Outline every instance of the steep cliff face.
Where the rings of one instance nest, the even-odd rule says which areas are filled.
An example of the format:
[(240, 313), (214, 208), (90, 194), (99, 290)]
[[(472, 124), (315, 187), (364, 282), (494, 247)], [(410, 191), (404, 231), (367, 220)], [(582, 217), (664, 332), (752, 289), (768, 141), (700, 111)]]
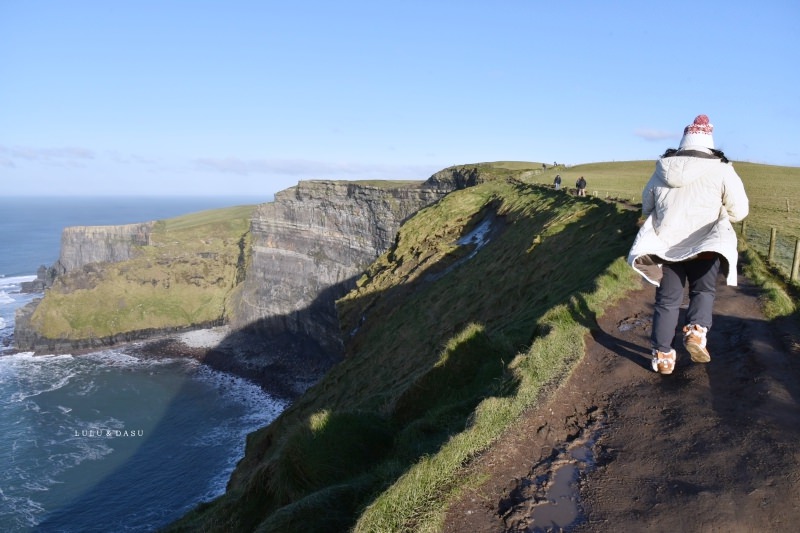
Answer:
[(50, 270), (56, 276), (42, 276), (39, 285), (50, 287), (43, 301), (20, 311), (15, 336), (18, 349), (58, 349), (139, 338), (155, 332), (226, 322), (234, 328), (271, 336), (301, 336), (314, 342), (327, 354), (340, 355), (343, 346), (334, 302), (354, 287), (356, 277), (392, 244), (403, 221), (454, 190), (472, 186), (483, 181), (484, 170), (473, 165), (445, 169), (424, 182), (374, 181), (368, 182), (306, 181), (276, 194), (273, 202), (258, 206), (250, 217), (249, 232), (238, 227), (216, 245), (211, 235), (219, 236), (216, 217), (201, 216), (199, 221), (162, 221), (114, 226), (70, 227), (63, 230), (60, 258)]
[(108, 226), (78, 226), (64, 228), (62, 232), (60, 255), (56, 268), (59, 274), (77, 270), (88, 264), (95, 263), (115, 263), (131, 259), (137, 247), (146, 246), (150, 244), (152, 230), (155, 222), (145, 222), (133, 224)]
[(422, 208), (438, 200), (452, 189), (452, 184), (373, 182), (302, 181), (296, 186), (278, 193), (273, 202), (258, 207), (251, 221), (252, 254), (244, 283), (234, 301), (230, 323), (236, 328), (250, 328), (268, 333), (288, 333), (308, 335), (329, 351), (341, 352), (341, 344), (334, 302), (354, 286), (354, 279), (371, 262), (391, 245), (402, 222)]

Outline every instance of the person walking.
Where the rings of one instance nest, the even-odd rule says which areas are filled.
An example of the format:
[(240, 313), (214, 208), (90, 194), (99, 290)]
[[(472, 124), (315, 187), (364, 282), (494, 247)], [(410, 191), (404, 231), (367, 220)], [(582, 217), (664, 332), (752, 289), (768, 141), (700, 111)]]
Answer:
[(585, 195), (585, 191), (587, 184), (587, 183), (583, 176), (582, 176), (576, 181), (577, 195), (577, 196), (584, 197)]
[(685, 129), (678, 149), (668, 149), (656, 163), (656, 167), (642, 194), (642, 214), (645, 218), (628, 255), (628, 263), (649, 282), (656, 286), (651, 338), (652, 369), (661, 374), (671, 374), (675, 367), (677, 356), (673, 345), (687, 281), (689, 288), (689, 301), (683, 329), (683, 343), (693, 362), (708, 363), (711, 357), (707, 347), (707, 334), (711, 326), (718, 274), (722, 271), (728, 285), (737, 285), (737, 237), (732, 224), (745, 218), (749, 212), (749, 202), (742, 181), (723, 152), (715, 149), (713, 138), (713, 126), (706, 115), (699, 115)]
[(562, 181), (560, 175), (556, 175), (554, 181), (554, 189), (558, 191), (560, 189)]

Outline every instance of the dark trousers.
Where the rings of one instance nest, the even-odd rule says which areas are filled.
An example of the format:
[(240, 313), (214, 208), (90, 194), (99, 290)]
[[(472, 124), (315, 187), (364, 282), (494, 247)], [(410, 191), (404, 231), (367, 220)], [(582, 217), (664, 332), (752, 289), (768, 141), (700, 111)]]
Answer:
[(720, 267), (720, 258), (714, 254), (714, 258), (693, 260), (675, 263), (666, 263), (662, 265), (663, 277), (656, 291), (651, 341), (653, 348), (666, 353), (671, 350), (679, 318), (680, 309), (684, 296), (684, 289), (688, 280), (689, 288), (689, 304), (685, 315), (686, 324), (696, 324), (707, 328), (711, 328), (717, 278)]

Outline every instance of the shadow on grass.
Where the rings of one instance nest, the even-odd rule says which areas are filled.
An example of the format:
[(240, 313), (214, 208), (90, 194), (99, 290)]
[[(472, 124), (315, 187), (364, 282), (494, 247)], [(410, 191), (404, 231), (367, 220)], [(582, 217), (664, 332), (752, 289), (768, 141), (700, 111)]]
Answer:
[[(224, 365), (225, 357), (247, 342), (253, 357), (272, 357), (275, 364), (265, 365), (282, 397), (297, 393), (278, 384), (304, 373), (317, 383), (300, 396), (272, 424), (249, 435), (245, 455), (232, 476), (225, 495), (201, 506), (165, 530), (343, 531), (352, 527), (362, 510), (422, 458), (434, 454), (453, 437), (471, 425), (476, 406), (486, 398), (517, 395), (519, 384), (508, 365), (518, 353), (524, 352), (540, 332), (539, 321), (548, 310), (593, 287), (594, 279), (629, 248), (635, 228), (636, 213), (620, 213), (615, 206), (593, 198), (574, 198), (562, 192), (510, 181), (476, 213), (465, 213), (459, 238), (491, 217), (490, 240), (473, 256), (468, 252), (445, 254), (438, 260), (420, 265), (413, 279), (396, 280), (382, 289), (353, 295), (342, 317), (337, 316), (336, 301), (356, 285), (354, 278), (330, 288), (297, 314), (265, 318), (247, 325), (222, 342), (209, 362)], [(341, 353), (316, 340), (317, 325), (324, 325), (325, 335), (338, 334), (340, 317), (344, 334)], [(392, 272), (415, 258), (397, 255), (401, 243), (396, 241), (383, 272), (392, 280)], [(285, 338), (287, 325), (317, 321), (309, 330), (291, 329)], [(595, 318), (584, 308), (579, 319), (592, 329)], [(253, 377), (269, 384), (269, 378), (262, 375)]]
[[(356, 297), (348, 303), (341, 330), (354, 333), (345, 340), (345, 358), (269, 426), (249, 436), (247, 454), (232, 478), (228, 494), (175, 524), (175, 531), (219, 520), (231, 528), (291, 531), (319, 527), (343, 530), (352, 527), (361, 510), (422, 457), (436, 453), (445, 442), (468, 427), (476, 405), (489, 396), (514, 396), (519, 386), (507, 365), (519, 351), (526, 349), (537, 335), (538, 322), (547, 310), (569, 301), (572, 295), (591, 289), (596, 277), (629, 248), (635, 228), (636, 213), (620, 213), (615, 206), (593, 198), (575, 198), (563, 193), (517, 182), (508, 185), (513, 201), (494, 196), (462, 223), (464, 234), (488, 217), (495, 218), (490, 241), (466, 263), (464, 253), (450, 254), (421, 268), (412, 279)], [(370, 422), (353, 427), (342, 423), (312, 430), (314, 417)], [(335, 475), (307, 484), (305, 471), (325, 472), (331, 462), (340, 463)], [(388, 255), (393, 261), (383, 267), (385, 275), (411, 258), (398, 256), (398, 241)], [(357, 467), (335, 459), (349, 454), (361, 458)], [(591, 325), (595, 318), (587, 311), (581, 319)], [(353, 431), (359, 435), (358, 445), (351, 439)], [(256, 323), (254, 330), (269, 330)]]

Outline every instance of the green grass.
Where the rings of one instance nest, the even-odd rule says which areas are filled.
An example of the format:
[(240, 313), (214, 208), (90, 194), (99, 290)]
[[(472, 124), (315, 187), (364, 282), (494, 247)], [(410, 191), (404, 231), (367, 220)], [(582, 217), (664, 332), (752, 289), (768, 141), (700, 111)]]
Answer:
[(441, 529), (447, 501), (464, 490), (479, 483), (479, 479), (466, 477), (463, 472), (463, 466), (498, 439), (539, 396), (545, 385), (566, 374), (581, 357), (584, 349), (584, 337), (597, 316), (617, 298), (626, 293), (633, 279), (630, 269), (621, 260), (612, 264), (607, 271), (598, 278), (598, 285), (592, 293), (579, 293), (567, 303), (551, 309), (539, 320), (538, 327), (545, 333), (535, 339), (530, 348), (516, 356), (509, 366), (516, 380), (515, 394), (490, 396), (481, 401), (474, 410), (468, 427), (448, 440), (435, 455), (424, 456), (367, 508), (358, 521), (355, 531), (437, 531)]
[(746, 276), (763, 289), (763, 295), (762, 299), (765, 316), (771, 320), (782, 317), (790, 316), (800, 311), (800, 301), (797, 297), (800, 292), (800, 285), (788, 283), (767, 264), (762, 257), (744, 243), (739, 243), (744, 258), (743, 265), (743, 270)]
[[(638, 213), (593, 198), (578, 199), (537, 186), (499, 178), (492, 168), (492, 181), (448, 195), (444, 200), (421, 211), (401, 228), (396, 245), (371, 266), (354, 291), (339, 302), (342, 327), (347, 336), (347, 358), (269, 426), (248, 436), (247, 452), (233, 476), (229, 493), (212, 503), (201, 507), (173, 526), (173, 530), (226, 530), (293, 531), (326, 530), (393, 531), (434, 529), (448, 499), (464, 484), (462, 465), (490, 445), (546, 385), (568, 374), (583, 352), (583, 338), (598, 312), (630, 287), (634, 274), (619, 258), (626, 253), (635, 232)], [(471, 246), (457, 247), (456, 241), (487, 218), (495, 221), (492, 241), (470, 258)], [(361, 459), (357, 468), (337, 458), (348, 450)], [(331, 463), (342, 470), (330, 473)], [(358, 444), (348, 440), (359, 434)]]
[(151, 245), (140, 247), (134, 259), (97, 268), (92, 266), (61, 276), (47, 292), (31, 318), (31, 323), (45, 338), (78, 340), (107, 338), (123, 333), (152, 329), (185, 327), (222, 321), (231, 292), (242, 279), (243, 252), (248, 246), (249, 218), (255, 206), (237, 206), (197, 213), (156, 222), (151, 237)]

